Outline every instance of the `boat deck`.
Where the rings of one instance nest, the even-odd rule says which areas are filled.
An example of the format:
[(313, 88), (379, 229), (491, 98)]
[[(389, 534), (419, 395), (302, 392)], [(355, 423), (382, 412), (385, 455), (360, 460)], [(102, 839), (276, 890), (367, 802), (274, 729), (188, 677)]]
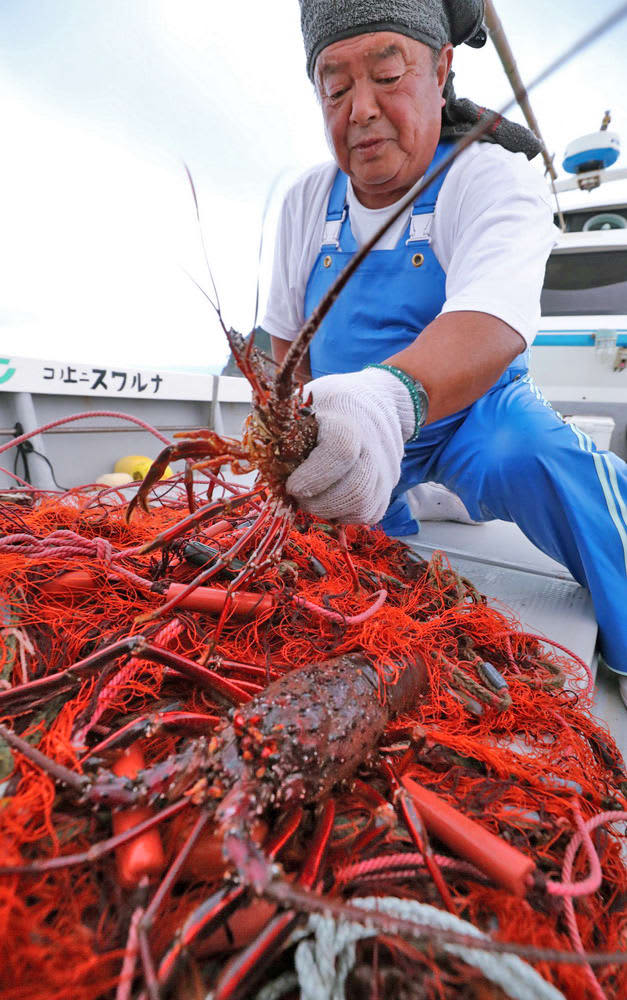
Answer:
[(623, 704), (614, 675), (603, 667), (599, 668), (595, 648), (598, 629), (589, 593), (577, 583), (566, 569), (536, 548), (514, 524), (498, 521), (475, 525), (469, 525), (450, 522), (426, 522), (422, 524), (420, 534), (402, 540), (428, 559), (433, 551), (440, 549), (446, 552), (454, 568), (470, 579), (477, 588), (488, 597), (492, 605), (513, 611), (529, 632), (552, 639), (573, 651), (591, 666), (596, 679), (594, 704), (595, 714), (607, 724), (623, 756), (627, 762), (627, 710)]

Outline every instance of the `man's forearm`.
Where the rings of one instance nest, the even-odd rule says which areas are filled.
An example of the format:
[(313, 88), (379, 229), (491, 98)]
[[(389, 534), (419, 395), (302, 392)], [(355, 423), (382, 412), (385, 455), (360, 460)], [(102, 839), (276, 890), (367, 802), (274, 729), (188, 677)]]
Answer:
[[(502, 321), (488, 314), (476, 312), (455, 312), (442, 315), (429, 325), (409, 347), (385, 360), (421, 380), (429, 396), (428, 424), (458, 411), (473, 403), (495, 383), (509, 365), (525, 348), (525, 342), (519, 334)], [(281, 364), (292, 342), (271, 336), (274, 361)], [(299, 365), (297, 375), (304, 382), (311, 378), (308, 356)]]
[[(279, 365), (282, 363), (291, 346), (292, 342), (271, 335), (272, 354), (275, 362)], [(305, 357), (300, 363), (296, 371), (297, 378), (304, 383), (308, 382), (311, 377), (308, 352)]]
[(427, 391), (429, 398), (428, 424), (468, 407), (487, 391), (500, 377), (508, 366), (526, 348), (522, 336), (495, 316), (477, 312), (454, 312), (444, 314), (431, 323), (409, 347), (387, 359), (386, 363), (396, 366), (419, 380)]

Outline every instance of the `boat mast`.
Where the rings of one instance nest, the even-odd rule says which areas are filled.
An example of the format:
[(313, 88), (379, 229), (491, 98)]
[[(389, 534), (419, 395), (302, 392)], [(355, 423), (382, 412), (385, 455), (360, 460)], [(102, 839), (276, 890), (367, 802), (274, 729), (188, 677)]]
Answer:
[(493, 43), (512, 88), (517, 101), (531, 130), (534, 132), (541, 144), (541, 151), (556, 203), (558, 220), (562, 231), (566, 230), (565, 220), (559, 204), (555, 183), (558, 177), (553, 164), (553, 157), (550, 155), (531, 104), (527, 90), (520, 75), (514, 55), (492, 0), (485, 0), (485, 22)]
[(513, 90), (515, 96), (529, 126), (542, 144), (542, 154), (546, 167), (547, 172), (554, 182), (558, 177), (553, 164), (553, 160), (548, 151), (526, 89), (520, 75), (512, 49), (506, 36), (503, 27), (492, 0), (485, 0), (485, 20), (490, 36)]

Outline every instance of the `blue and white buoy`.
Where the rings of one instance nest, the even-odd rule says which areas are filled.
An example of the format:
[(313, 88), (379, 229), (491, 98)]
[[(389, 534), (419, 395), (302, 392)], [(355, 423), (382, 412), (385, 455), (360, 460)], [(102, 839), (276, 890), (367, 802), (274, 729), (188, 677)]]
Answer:
[(601, 130), (596, 132), (583, 136), (570, 143), (566, 150), (563, 166), (564, 171), (575, 175), (592, 171), (598, 171), (607, 169), (615, 164), (620, 154), (620, 139), (618, 133)]

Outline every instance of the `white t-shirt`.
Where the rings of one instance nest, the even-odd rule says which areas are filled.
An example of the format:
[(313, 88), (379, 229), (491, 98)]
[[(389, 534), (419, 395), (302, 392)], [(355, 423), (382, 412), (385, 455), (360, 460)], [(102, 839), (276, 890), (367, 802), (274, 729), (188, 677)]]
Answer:
[[(446, 300), (441, 312), (478, 311), (490, 314), (510, 325), (530, 344), (536, 335), (540, 318), (540, 298), (547, 258), (556, 241), (550, 193), (542, 177), (522, 153), (513, 154), (494, 144), (475, 143), (460, 155), (449, 170), (437, 200), (431, 232), (431, 246), (446, 275)], [(293, 341), (304, 323), (304, 302), (307, 283), (320, 250), (329, 194), (337, 168), (333, 162), (317, 166), (303, 175), (287, 193), (279, 221), (270, 294), (262, 326), (272, 336)], [(358, 246), (362, 246), (396, 206), (368, 210), (357, 200), (349, 180), (347, 195), (351, 228)], [(377, 250), (394, 248), (406, 229), (411, 213), (411, 205), (377, 245)]]

